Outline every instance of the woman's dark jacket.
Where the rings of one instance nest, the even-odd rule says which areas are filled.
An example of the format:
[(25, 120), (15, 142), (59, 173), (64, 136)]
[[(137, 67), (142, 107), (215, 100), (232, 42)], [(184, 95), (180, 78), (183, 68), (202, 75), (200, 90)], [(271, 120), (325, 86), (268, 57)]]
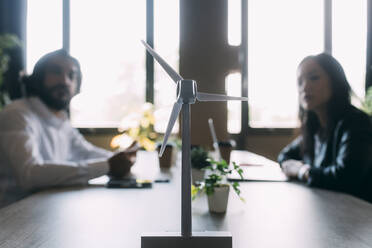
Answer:
[(363, 112), (353, 107), (349, 107), (345, 112), (343, 116), (336, 124), (334, 130), (328, 137), (324, 144), (324, 148), (314, 159), (308, 154), (302, 154), (301, 144), (302, 140), (302, 136), (300, 136), (282, 150), (278, 157), (278, 161), (281, 165), (283, 161), (291, 159), (300, 160), (311, 166), (308, 183), (311, 186), (346, 192), (372, 202), (372, 129), (371, 118)]

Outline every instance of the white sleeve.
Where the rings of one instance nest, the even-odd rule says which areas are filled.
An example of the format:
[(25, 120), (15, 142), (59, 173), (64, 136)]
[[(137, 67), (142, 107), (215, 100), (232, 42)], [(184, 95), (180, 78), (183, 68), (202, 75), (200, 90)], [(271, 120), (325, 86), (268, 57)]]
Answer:
[(77, 160), (96, 159), (107, 159), (113, 156), (113, 152), (100, 148), (96, 146), (95, 146), (86, 140), (76, 129), (72, 128), (71, 131), (72, 132), (71, 137), (72, 156), (73, 156), (72, 160)]
[(30, 190), (52, 186), (86, 184), (89, 179), (103, 175), (107, 173), (109, 168), (106, 158), (94, 158), (86, 160), (82, 160), (77, 162), (57, 161), (45, 161), (40, 154), (37, 141), (37, 137), (32, 129), (31, 125), (27, 124), (29, 120), (23, 115), (19, 113), (12, 113), (7, 115), (3, 115), (0, 119), (0, 151), (6, 160), (7, 164), (1, 166), (10, 166), (19, 186), (26, 190)]

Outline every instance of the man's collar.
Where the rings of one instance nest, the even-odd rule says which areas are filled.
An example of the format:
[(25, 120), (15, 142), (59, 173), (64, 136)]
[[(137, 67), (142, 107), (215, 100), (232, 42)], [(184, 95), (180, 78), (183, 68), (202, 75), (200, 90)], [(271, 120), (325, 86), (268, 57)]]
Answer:
[(49, 109), (42, 100), (38, 97), (31, 97), (27, 99), (30, 103), (32, 107), (37, 113), (40, 117), (50, 124), (54, 126), (59, 127), (63, 125), (68, 119), (68, 116), (66, 111), (62, 111), (62, 112), (61, 116), (58, 116)]

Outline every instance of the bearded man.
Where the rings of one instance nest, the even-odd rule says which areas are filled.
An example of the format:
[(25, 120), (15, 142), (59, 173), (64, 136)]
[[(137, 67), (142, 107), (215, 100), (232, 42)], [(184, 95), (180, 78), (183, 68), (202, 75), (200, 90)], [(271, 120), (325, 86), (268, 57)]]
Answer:
[(54, 186), (83, 185), (87, 184), (90, 179), (107, 174), (119, 177), (129, 172), (134, 160), (135, 150), (126, 151), (114, 154), (106, 150), (97, 147), (87, 142), (81, 134), (69, 124), (68, 109), (71, 98), (79, 91), (82, 77), (79, 62), (63, 50), (58, 50), (45, 55), (37, 62), (31, 75), (23, 80), (26, 87), (27, 97), (13, 102), (5, 107), (0, 113), (0, 207), (15, 201), (37, 190)]

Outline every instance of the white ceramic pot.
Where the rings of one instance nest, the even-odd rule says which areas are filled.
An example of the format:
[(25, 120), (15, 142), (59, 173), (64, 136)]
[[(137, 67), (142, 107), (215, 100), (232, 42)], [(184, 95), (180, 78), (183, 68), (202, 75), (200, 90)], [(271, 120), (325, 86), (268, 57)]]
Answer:
[(195, 182), (202, 182), (204, 178), (205, 172), (204, 170), (196, 169), (197, 168), (192, 168), (192, 183), (195, 184), (197, 183)]
[(215, 213), (222, 213), (226, 212), (228, 201), (230, 186), (228, 185), (223, 185), (219, 187), (217, 187), (214, 189), (214, 193), (212, 195), (208, 195), (208, 201), (209, 211)]

